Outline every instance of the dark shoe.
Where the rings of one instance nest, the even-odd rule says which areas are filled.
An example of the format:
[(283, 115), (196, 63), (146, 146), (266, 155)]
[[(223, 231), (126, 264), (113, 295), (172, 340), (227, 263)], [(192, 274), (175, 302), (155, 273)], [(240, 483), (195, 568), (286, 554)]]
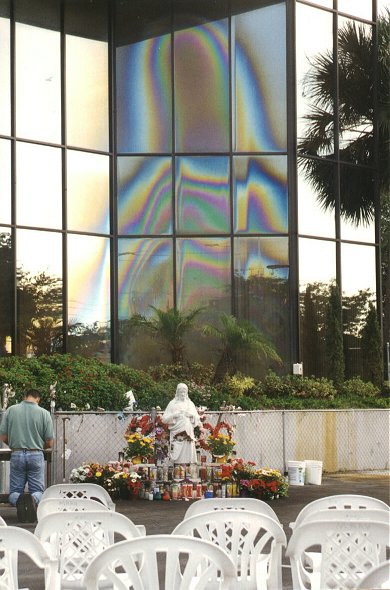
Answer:
[(16, 504), (17, 512), (17, 517), (19, 521), (24, 523), (26, 522), (31, 523), (36, 522), (37, 518), (37, 504), (34, 497), (29, 494), (24, 493), (19, 496)]

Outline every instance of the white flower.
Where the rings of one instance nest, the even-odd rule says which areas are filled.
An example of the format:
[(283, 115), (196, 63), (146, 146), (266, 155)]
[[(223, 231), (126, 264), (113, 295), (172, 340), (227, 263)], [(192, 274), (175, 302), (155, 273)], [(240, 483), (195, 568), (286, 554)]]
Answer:
[(70, 404), (70, 408), (73, 409), (77, 409), (76, 403), (75, 405), (73, 402)]
[(88, 402), (85, 406), (85, 410), (90, 410), (90, 405)]

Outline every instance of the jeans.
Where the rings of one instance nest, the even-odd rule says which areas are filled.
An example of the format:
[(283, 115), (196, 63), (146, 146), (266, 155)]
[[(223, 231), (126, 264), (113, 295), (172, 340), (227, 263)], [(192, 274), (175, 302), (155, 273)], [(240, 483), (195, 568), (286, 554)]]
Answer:
[(28, 483), (28, 488), (30, 493), (38, 504), (41, 499), (45, 486), (45, 478), (44, 455), (42, 451), (28, 451), (22, 450), (12, 452), (10, 463), (10, 488), (9, 501), (11, 505), (15, 505), (19, 497), (24, 491), (26, 483)]

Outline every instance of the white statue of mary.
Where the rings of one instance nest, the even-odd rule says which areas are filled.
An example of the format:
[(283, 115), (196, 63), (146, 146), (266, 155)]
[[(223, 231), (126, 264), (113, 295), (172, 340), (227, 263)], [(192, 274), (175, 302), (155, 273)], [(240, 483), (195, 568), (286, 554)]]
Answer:
[(187, 385), (183, 383), (178, 383), (176, 390), (175, 398), (170, 401), (167, 406), (162, 417), (162, 421), (167, 424), (170, 431), (170, 459), (173, 463), (182, 464), (196, 463), (196, 453), (194, 428), (201, 425), (201, 420), (194, 404), (188, 397), (188, 389)]

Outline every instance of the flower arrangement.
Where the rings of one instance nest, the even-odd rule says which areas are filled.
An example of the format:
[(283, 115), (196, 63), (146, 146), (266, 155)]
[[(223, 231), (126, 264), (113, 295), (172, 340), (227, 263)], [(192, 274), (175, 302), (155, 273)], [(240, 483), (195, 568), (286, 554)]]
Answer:
[(115, 482), (113, 481), (113, 477), (117, 471), (117, 469), (113, 463), (108, 463), (104, 465), (99, 465), (101, 464), (92, 462), (90, 463), (84, 463), (78, 467), (71, 470), (70, 477), (70, 481), (76, 483), (94, 483), (100, 485), (110, 492), (114, 490), (116, 486)]
[(141, 476), (137, 472), (119, 471), (113, 475), (113, 479), (115, 482), (119, 491), (124, 490), (129, 491), (131, 496), (137, 496), (142, 485)]
[(258, 498), (264, 500), (268, 500), (286, 496), (288, 492), (288, 483), (286, 478), (277, 470), (266, 468), (261, 468), (263, 469), (256, 470), (252, 479), (241, 479), (240, 482), (241, 489), (246, 492), (248, 496)]
[[(233, 432), (232, 426), (228, 422), (220, 421), (214, 428), (210, 423), (206, 422), (204, 423), (201, 435), (199, 441), (200, 446), (211, 453), (214, 457), (229, 456), (232, 452), (236, 443), (232, 438)], [(204, 433), (209, 432), (207, 435)]]
[(130, 459), (135, 456), (145, 457), (149, 457), (155, 454), (157, 458), (163, 459), (168, 455), (169, 436), (169, 432), (166, 425), (162, 421), (158, 414), (153, 422), (150, 415), (145, 414), (141, 416), (134, 416), (131, 420), (125, 432), (125, 438), (128, 444), (124, 449), (124, 457)]

